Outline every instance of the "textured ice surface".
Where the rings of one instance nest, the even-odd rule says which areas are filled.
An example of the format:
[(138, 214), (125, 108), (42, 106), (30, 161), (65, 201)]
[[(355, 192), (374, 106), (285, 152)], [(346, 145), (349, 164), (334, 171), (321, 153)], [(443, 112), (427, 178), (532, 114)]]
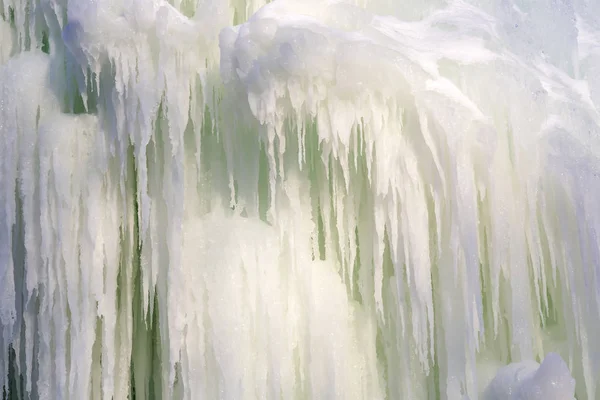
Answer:
[(506, 367), (501, 368), (497, 375), (490, 384), (484, 395), (485, 400), (507, 400), (511, 399), (520, 400), (565, 400), (574, 399), (575, 381), (570, 375), (569, 369), (560, 356), (554, 353), (549, 353), (540, 365), (532, 361), (527, 361), (511, 364)]
[(23, 398), (115, 398), (258, 399), (550, 399), (597, 399), (600, 374), (600, 258), (600, 3), (581, 0), (419, 0), (277, 0), (265, 5), (263, 0), (0, 0), (0, 384), (8, 395)]

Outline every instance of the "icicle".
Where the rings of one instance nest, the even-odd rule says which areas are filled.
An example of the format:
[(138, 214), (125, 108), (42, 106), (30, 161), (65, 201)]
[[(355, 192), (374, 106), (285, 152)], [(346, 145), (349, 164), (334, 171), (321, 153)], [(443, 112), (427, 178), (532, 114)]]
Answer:
[(600, 334), (600, 217), (596, 205), (600, 189), (600, 35), (599, 6), (590, 2), (549, 6), (538, 2), (432, 1), (395, 3), (376, 0), (248, 0), (127, 0), (0, 0), (0, 384), (10, 397), (55, 398), (116, 398), (138, 397), (252, 399), (257, 398), (442, 399), (552, 396), (548, 382), (559, 382), (562, 397), (596, 398), (599, 374)]

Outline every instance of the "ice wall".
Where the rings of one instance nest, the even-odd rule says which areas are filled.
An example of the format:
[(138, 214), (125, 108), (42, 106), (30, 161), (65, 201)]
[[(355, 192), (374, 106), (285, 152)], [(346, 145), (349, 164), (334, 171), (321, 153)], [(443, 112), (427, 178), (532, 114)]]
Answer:
[(0, 0), (0, 384), (7, 398), (382, 399), (596, 399), (600, 388), (600, 255), (600, 213), (595, 202), (600, 192), (600, 4), (582, 0), (357, 1), (278, 0), (266, 5), (261, 1), (160, 0)]

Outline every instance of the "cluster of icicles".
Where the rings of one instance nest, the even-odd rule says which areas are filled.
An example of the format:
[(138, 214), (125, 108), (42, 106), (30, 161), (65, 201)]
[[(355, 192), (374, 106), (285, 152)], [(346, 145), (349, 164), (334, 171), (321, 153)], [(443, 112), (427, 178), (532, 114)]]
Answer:
[(273, 0), (172, 0), (0, 0), (0, 389), (8, 399), (465, 399), (594, 400), (600, 395), (600, 45), (600, 2), (581, 0), (541, 1), (491, 0)]

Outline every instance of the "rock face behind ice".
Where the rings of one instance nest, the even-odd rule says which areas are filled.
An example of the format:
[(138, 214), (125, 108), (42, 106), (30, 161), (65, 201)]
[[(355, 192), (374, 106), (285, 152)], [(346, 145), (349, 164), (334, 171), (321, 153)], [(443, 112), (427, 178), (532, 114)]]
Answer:
[(511, 364), (505, 367), (501, 368), (484, 393), (484, 400), (574, 400), (575, 383), (566, 364), (559, 355), (550, 352), (544, 360), (541, 365), (533, 361), (525, 361)]

